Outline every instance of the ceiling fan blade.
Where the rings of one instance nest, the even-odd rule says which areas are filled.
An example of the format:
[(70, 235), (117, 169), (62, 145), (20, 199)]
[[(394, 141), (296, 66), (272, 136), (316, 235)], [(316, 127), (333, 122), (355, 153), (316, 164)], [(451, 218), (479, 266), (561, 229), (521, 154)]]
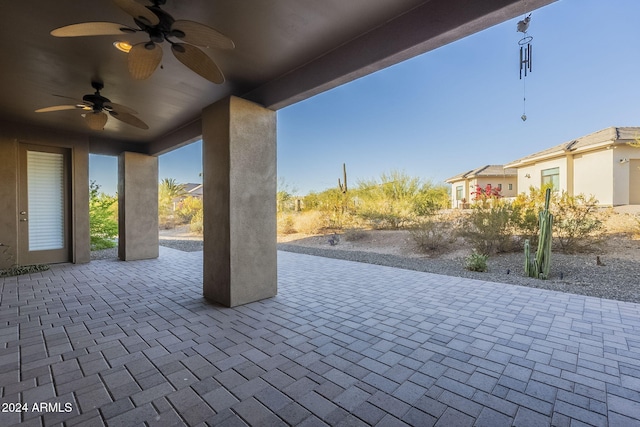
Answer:
[(148, 25), (153, 26), (159, 24), (160, 20), (151, 10), (139, 3), (133, 0), (113, 0), (115, 4), (123, 10), (134, 18)]
[(113, 112), (117, 114), (138, 114), (138, 112), (128, 107), (118, 104), (108, 101), (110, 102), (106, 102), (103, 106), (105, 109), (109, 110), (109, 113)]
[(84, 22), (86, 23), (73, 24), (52, 30), (50, 34), (56, 37), (69, 37), (88, 36), (111, 35), (127, 34), (133, 31), (138, 31), (121, 24), (108, 22)]
[[(131, 75), (134, 79), (143, 80), (151, 76), (162, 60), (162, 50), (160, 46), (151, 42), (143, 42), (133, 46), (128, 55), (128, 68)], [(146, 47), (151, 45), (154, 47), (150, 49)]]
[(198, 48), (192, 45), (180, 43), (172, 44), (172, 52), (177, 59), (190, 69), (204, 78), (214, 83), (220, 84), (224, 82), (225, 79), (221, 71), (211, 58)]
[(108, 115), (103, 112), (93, 113), (95, 112), (90, 112), (85, 115), (85, 119), (90, 129), (99, 131), (103, 130), (106, 123), (108, 119)]
[(127, 113), (116, 113), (115, 111), (110, 113), (111, 116), (123, 122), (138, 128), (146, 130), (149, 129), (149, 126), (137, 117), (131, 114)]
[[(171, 30), (174, 31), (173, 35), (188, 43), (204, 47), (224, 49), (234, 49), (235, 45), (231, 39), (211, 27), (193, 21), (185, 20), (178, 20), (173, 23)], [(177, 32), (184, 34), (184, 36), (179, 35)]]
[(55, 106), (47, 107), (35, 110), (36, 113), (50, 112), (68, 110), (77, 109), (79, 108), (75, 105), (58, 105), (60, 106)]

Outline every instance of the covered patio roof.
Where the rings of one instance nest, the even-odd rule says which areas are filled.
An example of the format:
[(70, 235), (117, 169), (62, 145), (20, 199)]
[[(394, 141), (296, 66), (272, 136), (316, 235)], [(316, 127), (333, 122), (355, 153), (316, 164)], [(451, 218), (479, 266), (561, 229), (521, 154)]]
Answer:
[[(225, 84), (214, 84), (197, 75), (176, 60), (165, 42), (161, 67), (148, 80), (134, 81), (128, 74), (126, 56), (111, 45), (117, 39), (137, 43), (147, 40), (144, 33), (113, 36), (58, 38), (49, 35), (53, 29), (80, 22), (107, 21), (135, 27), (133, 18), (109, 0), (97, 0), (89, 3), (70, 0), (25, 0), (6, 3), (3, 7), (3, 23), (0, 29), (0, 49), (3, 53), (3, 66), (0, 70), (0, 120), (73, 135), (91, 135), (91, 152), (113, 154), (126, 150), (158, 154), (201, 137), (201, 109), (231, 95), (241, 97), (276, 110), (417, 55), (423, 53), (550, 3), (555, 0), (501, 0), (489, 1), (451, 0), (326, 0), (320, 3), (312, 0), (246, 1), (168, 0), (162, 8), (176, 19), (195, 21), (213, 27), (235, 41), (235, 50), (204, 49), (217, 63), (226, 77)], [(61, 96), (77, 99), (93, 92), (90, 84), (93, 79), (104, 82), (102, 94), (114, 102), (133, 108), (150, 127), (147, 131), (110, 119), (102, 133), (91, 132), (75, 110), (36, 114), (33, 110), (65, 103)]]

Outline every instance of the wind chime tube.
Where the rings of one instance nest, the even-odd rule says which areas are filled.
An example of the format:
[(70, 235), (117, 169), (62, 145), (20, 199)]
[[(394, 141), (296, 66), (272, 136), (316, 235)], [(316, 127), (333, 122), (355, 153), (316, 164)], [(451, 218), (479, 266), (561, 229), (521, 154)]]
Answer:
[(529, 71), (530, 73), (532, 70), (532, 48), (531, 44), (528, 44), (527, 48), (528, 50), (528, 60), (527, 58)]
[(522, 79), (523, 60), (523, 49), (521, 45), (520, 50), (520, 79)]

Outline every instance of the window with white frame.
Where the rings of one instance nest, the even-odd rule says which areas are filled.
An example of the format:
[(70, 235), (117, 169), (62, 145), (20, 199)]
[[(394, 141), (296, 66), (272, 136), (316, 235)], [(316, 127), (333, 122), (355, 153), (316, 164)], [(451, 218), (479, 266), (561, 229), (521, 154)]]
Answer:
[(541, 171), (541, 184), (543, 187), (550, 184), (552, 191), (559, 191), (559, 168), (557, 167), (555, 168), (546, 169)]

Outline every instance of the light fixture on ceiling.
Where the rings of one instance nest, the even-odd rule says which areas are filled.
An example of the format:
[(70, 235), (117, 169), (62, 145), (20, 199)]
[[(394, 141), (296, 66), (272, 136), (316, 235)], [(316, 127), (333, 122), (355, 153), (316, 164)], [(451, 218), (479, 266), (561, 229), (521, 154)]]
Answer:
[(129, 53), (133, 46), (129, 43), (125, 41), (115, 41), (113, 44), (116, 49), (125, 53)]

